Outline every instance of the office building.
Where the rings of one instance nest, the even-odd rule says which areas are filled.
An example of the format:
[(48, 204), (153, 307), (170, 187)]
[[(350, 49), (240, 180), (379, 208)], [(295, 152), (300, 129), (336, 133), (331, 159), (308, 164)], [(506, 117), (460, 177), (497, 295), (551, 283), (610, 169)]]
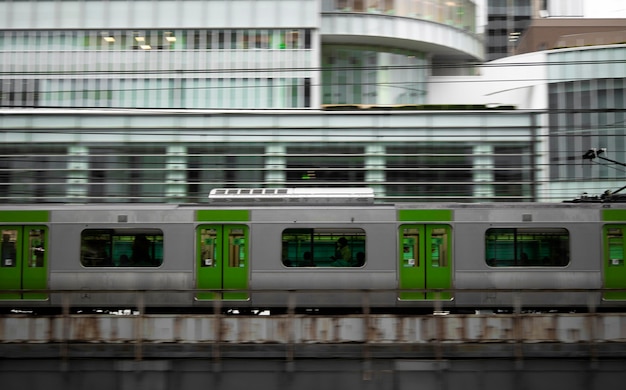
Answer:
[[(0, 199), (6, 202), (204, 202), (210, 189), (220, 187), (370, 186), (381, 201), (529, 201), (567, 197), (576, 190), (552, 181), (550, 130), (552, 115), (548, 115), (550, 93), (566, 87), (560, 81), (561, 66), (546, 66), (556, 58), (572, 56), (605, 58), (592, 50), (545, 52), (546, 62), (532, 71), (557, 77), (537, 82), (527, 79), (508, 62), (492, 67), (477, 65), (484, 61), (484, 41), (476, 31), (476, 9), (473, 1), (411, 0), (264, 0), (62, 1), (0, 2), (0, 70), (2, 115), (0, 119)], [(611, 83), (612, 108), (624, 86)], [(619, 79), (621, 70), (614, 66), (601, 78)], [(557, 179), (567, 183), (570, 168), (559, 168)], [(616, 45), (605, 49), (621, 57), (624, 47)], [(587, 145), (569, 144), (568, 154)], [(554, 103), (569, 111), (570, 101)]]

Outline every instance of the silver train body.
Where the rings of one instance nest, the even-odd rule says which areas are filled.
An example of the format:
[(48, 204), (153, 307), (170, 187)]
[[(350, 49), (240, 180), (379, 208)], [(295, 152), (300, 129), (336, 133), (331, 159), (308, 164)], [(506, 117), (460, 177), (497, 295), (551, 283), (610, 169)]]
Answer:
[[(626, 287), (623, 231), (626, 227), (626, 204), (355, 204), (307, 203), (253, 204), (244, 202), (224, 205), (219, 203), (204, 205), (66, 205), (0, 206), (0, 225), (4, 243), (14, 243), (11, 252), (3, 246), (0, 273), (0, 306), (5, 308), (52, 307), (136, 307), (139, 299), (144, 308), (211, 308), (216, 306), (234, 308), (284, 308), (291, 305), (301, 308), (358, 308), (365, 304), (374, 308), (399, 309), (440, 307), (444, 309), (522, 307), (562, 308), (581, 307), (621, 307), (626, 301), (626, 295), (618, 290)], [(147, 241), (147, 259), (140, 260), (135, 241)]]

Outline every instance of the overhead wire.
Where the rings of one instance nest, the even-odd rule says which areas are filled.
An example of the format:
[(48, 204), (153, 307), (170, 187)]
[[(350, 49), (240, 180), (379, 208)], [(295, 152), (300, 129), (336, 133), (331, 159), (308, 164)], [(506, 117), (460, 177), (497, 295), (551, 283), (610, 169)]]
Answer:
[[(595, 126), (593, 130), (589, 129), (588, 126), (573, 127), (564, 125), (556, 127), (550, 127), (551, 130), (556, 130), (549, 135), (551, 138), (571, 136), (572, 132), (578, 130), (582, 132), (591, 131), (598, 131), (603, 129), (608, 130), (620, 128), (619, 124), (624, 122), (624, 120), (615, 120), (613, 123), (600, 126)], [(150, 71), (146, 72), (142, 70), (141, 73), (134, 72), (128, 73), (119, 73), (107, 71), (107, 74), (172, 74), (176, 73), (178, 75), (182, 74), (203, 73), (211, 73), (211, 71), (203, 70), (186, 71), (184, 70), (170, 70), (166, 72), (160, 71)], [(459, 79), (454, 81), (455, 83), (464, 82), (489, 82), (518, 81), (545, 81), (548, 79), (513, 79), (487, 80), (471, 79), (475, 76), (460, 76)], [(130, 161), (130, 166), (126, 165), (126, 170), (145, 170), (146, 164), (150, 165), (160, 163), (140, 162), (136, 162)], [(584, 62), (572, 63), (569, 62), (565, 63), (545, 63), (542, 65), (579, 65), (584, 64), (588, 65), (599, 64), (606, 64), (608, 61), (582, 61)], [(196, 130), (188, 130), (181, 132), (181, 128), (169, 133), (164, 133), (159, 129), (146, 129), (149, 135), (151, 130), (160, 134), (174, 134), (178, 135), (195, 134)], [(369, 69), (368, 67), (348, 67), (344, 68), (339, 68), (325, 69), (317, 68), (318, 71), (340, 71), (357, 70), (359, 71)], [(90, 134), (111, 134), (111, 129), (102, 130), (94, 129), (76, 129), (78, 131)], [(582, 111), (580, 110), (571, 109), (559, 110), (549, 110), (535, 110), (539, 113), (574, 113)], [(599, 109), (593, 110), (585, 109), (584, 112), (590, 112), (605, 113), (609, 111), (616, 112), (624, 112), (625, 110), (621, 108), (609, 108), (605, 109)], [(140, 180), (132, 183), (121, 183), (130, 185), (145, 184), (163, 184), (162, 182), (154, 183), (146, 179), (140, 178)], [(537, 63), (531, 64), (509, 64), (493, 64), (488, 66), (503, 66), (507, 67), (516, 66), (531, 66), (538, 65)], [(416, 84), (438, 83), (451, 82), (448, 80), (435, 80), (437, 78), (419, 82)], [(258, 70), (242, 69), (229, 69), (228, 72), (233, 73), (244, 72), (248, 73)], [(56, 133), (56, 130), (36, 130), (30, 129), (29, 132), (33, 133), (37, 132), (50, 133)], [(405, 67), (400, 66), (396, 67), (384, 67), (384, 69), (413, 69), (416, 67)], [(133, 91), (157, 91), (163, 89), (148, 88), (143, 89), (133, 89)], [(381, 86), (382, 85), (392, 85), (397, 83), (371, 83), (367, 85)], [(102, 72), (89, 72), (79, 72), (74, 74), (81, 75), (97, 74)], [(314, 71), (316, 68), (291, 68), (291, 70), (301, 70)], [(20, 72), (15, 74), (32, 76), (38, 74), (26, 72)], [(585, 78), (574, 78), (565, 80), (569, 81), (579, 81), (588, 80)], [(72, 92), (94, 92), (97, 90), (91, 90), (80, 89)], [(609, 63), (624, 63), (626, 60), (617, 60), (615, 61), (609, 61)], [(259, 69), (258, 72), (269, 72), (278, 70)], [(9, 76), (14, 74), (0, 71), (0, 75)], [(363, 83), (345, 83), (344, 85), (363, 85)], [(575, 154), (579, 151), (564, 151), (561, 153), (570, 153)], [(244, 88), (237, 86), (227, 86), (222, 88)], [(77, 156), (82, 163), (86, 156)], [(65, 93), (69, 91), (66, 89), (55, 91)], [(190, 182), (189, 185), (201, 185), (200, 183)], [(219, 166), (213, 170), (224, 170), (224, 168)], [(67, 159), (62, 161), (68, 163), (75, 160)], [(233, 171), (239, 169), (238, 165), (234, 165)], [(560, 129), (566, 130), (568, 132), (559, 133)], [(75, 73), (61, 73), (64, 75), (71, 75)], [(168, 109), (163, 109), (164, 114), (168, 113)], [(445, 183), (435, 183), (435, 185), (445, 185)], [(595, 134), (591, 133), (585, 135), (600, 135), (600, 133)], [(487, 67), (484, 63), (478, 67)], [(214, 134), (226, 134), (226, 132), (222, 133), (214, 132)], [(404, 184), (415, 184), (415, 182), (408, 182)], [(520, 185), (530, 185), (530, 183), (524, 183)], [(11, 160), (2, 159), (7, 163)], [(466, 65), (460, 65), (457, 67), (466, 67)], [(390, 182), (386, 184), (393, 185), (394, 182)], [(99, 185), (99, 183), (89, 183), (89, 185), (94, 184)], [(383, 69), (383, 67), (378, 67), (374, 69)], [(474, 183), (469, 182), (465, 184), (470, 185)], [(570, 165), (565, 163), (557, 165)], [(176, 89), (181, 89), (184, 87), (177, 87)], [(63, 129), (64, 133), (69, 129)], [(547, 164), (552, 167), (555, 164)], [(245, 169), (251, 169), (247, 165)], [(278, 71), (285, 71), (284, 68)], [(119, 131), (124, 131), (128, 129), (123, 129)], [(249, 88), (255, 86), (246, 86)], [(160, 169), (158, 166), (154, 169)], [(98, 169), (89, 169), (93, 171)], [(347, 167), (353, 169), (355, 167)], [(218, 71), (223, 73), (223, 70)], [(467, 77), (467, 80), (462, 79)], [(320, 84), (315, 85), (320, 87)], [(268, 88), (265, 86), (258, 86), (263, 87)], [(203, 131), (207, 131), (205, 128)], [(233, 166), (232, 164), (227, 166)]]

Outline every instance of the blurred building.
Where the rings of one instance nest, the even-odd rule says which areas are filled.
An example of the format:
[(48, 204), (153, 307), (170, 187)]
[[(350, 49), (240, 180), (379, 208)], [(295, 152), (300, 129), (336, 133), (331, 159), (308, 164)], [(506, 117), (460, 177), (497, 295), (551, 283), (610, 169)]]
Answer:
[(485, 0), (487, 4), (487, 22), (485, 35), (486, 51), (486, 59), (490, 61), (516, 54), (517, 49), (520, 43), (520, 39), (531, 25), (535, 25), (538, 21), (548, 18), (561, 21), (556, 23), (568, 23), (574, 27), (577, 23), (585, 26), (584, 0)]
[[(624, 45), (540, 52), (536, 58), (512, 57), (484, 65), (484, 41), (476, 31), (475, 3), (471, 1), (409, 0), (262, 0), (64, 1), (0, 2), (0, 142), (0, 198), (5, 202), (202, 202), (213, 187), (371, 186), (381, 201), (503, 201), (560, 200), (580, 191), (575, 183), (595, 173), (572, 162), (586, 147), (596, 146), (592, 124), (610, 125), (614, 135), (623, 133), (623, 62), (592, 75), (584, 64), (609, 58), (625, 58)], [(588, 107), (579, 90), (599, 102), (599, 91), (609, 91), (611, 98), (596, 104), (589, 117), (573, 114), (579, 106)], [(578, 130), (590, 132), (580, 141), (559, 136), (571, 120)], [(601, 187), (619, 179), (607, 176)], [(577, 78), (569, 80), (573, 68)]]
[(489, 61), (509, 56), (512, 54), (518, 40), (521, 35), (531, 23), (532, 19), (538, 15), (538, 10), (541, 6), (541, 0), (487, 0), (487, 22), (485, 34), (486, 60)]
[(626, 43), (626, 19), (595, 19), (549, 18), (533, 20), (531, 25), (526, 29), (513, 50), (514, 54), (521, 54), (536, 51), (565, 48), (618, 44)]

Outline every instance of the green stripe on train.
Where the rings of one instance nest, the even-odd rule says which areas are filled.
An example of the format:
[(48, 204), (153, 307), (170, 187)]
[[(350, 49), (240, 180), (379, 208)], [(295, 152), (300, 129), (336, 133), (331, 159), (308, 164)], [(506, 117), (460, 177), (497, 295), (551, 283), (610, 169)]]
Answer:
[(215, 221), (228, 222), (236, 222), (249, 221), (249, 210), (198, 210), (196, 214), (196, 221), (203, 222)]
[(452, 210), (436, 209), (429, 209), (427, 210), (398, 210), (398, 219), (403, 222), (414, 221), (418, 222), (449, 221), (453, 221), (453, 215)]
[(7, 210), (3, 211), (0, 211), (0, 223), (40, 223), (49, 222), (49, 211), (43, 210)]
[(602, 212), (602, 220), (605, 221), (626, 221), (626, 209), (603, 209)]

